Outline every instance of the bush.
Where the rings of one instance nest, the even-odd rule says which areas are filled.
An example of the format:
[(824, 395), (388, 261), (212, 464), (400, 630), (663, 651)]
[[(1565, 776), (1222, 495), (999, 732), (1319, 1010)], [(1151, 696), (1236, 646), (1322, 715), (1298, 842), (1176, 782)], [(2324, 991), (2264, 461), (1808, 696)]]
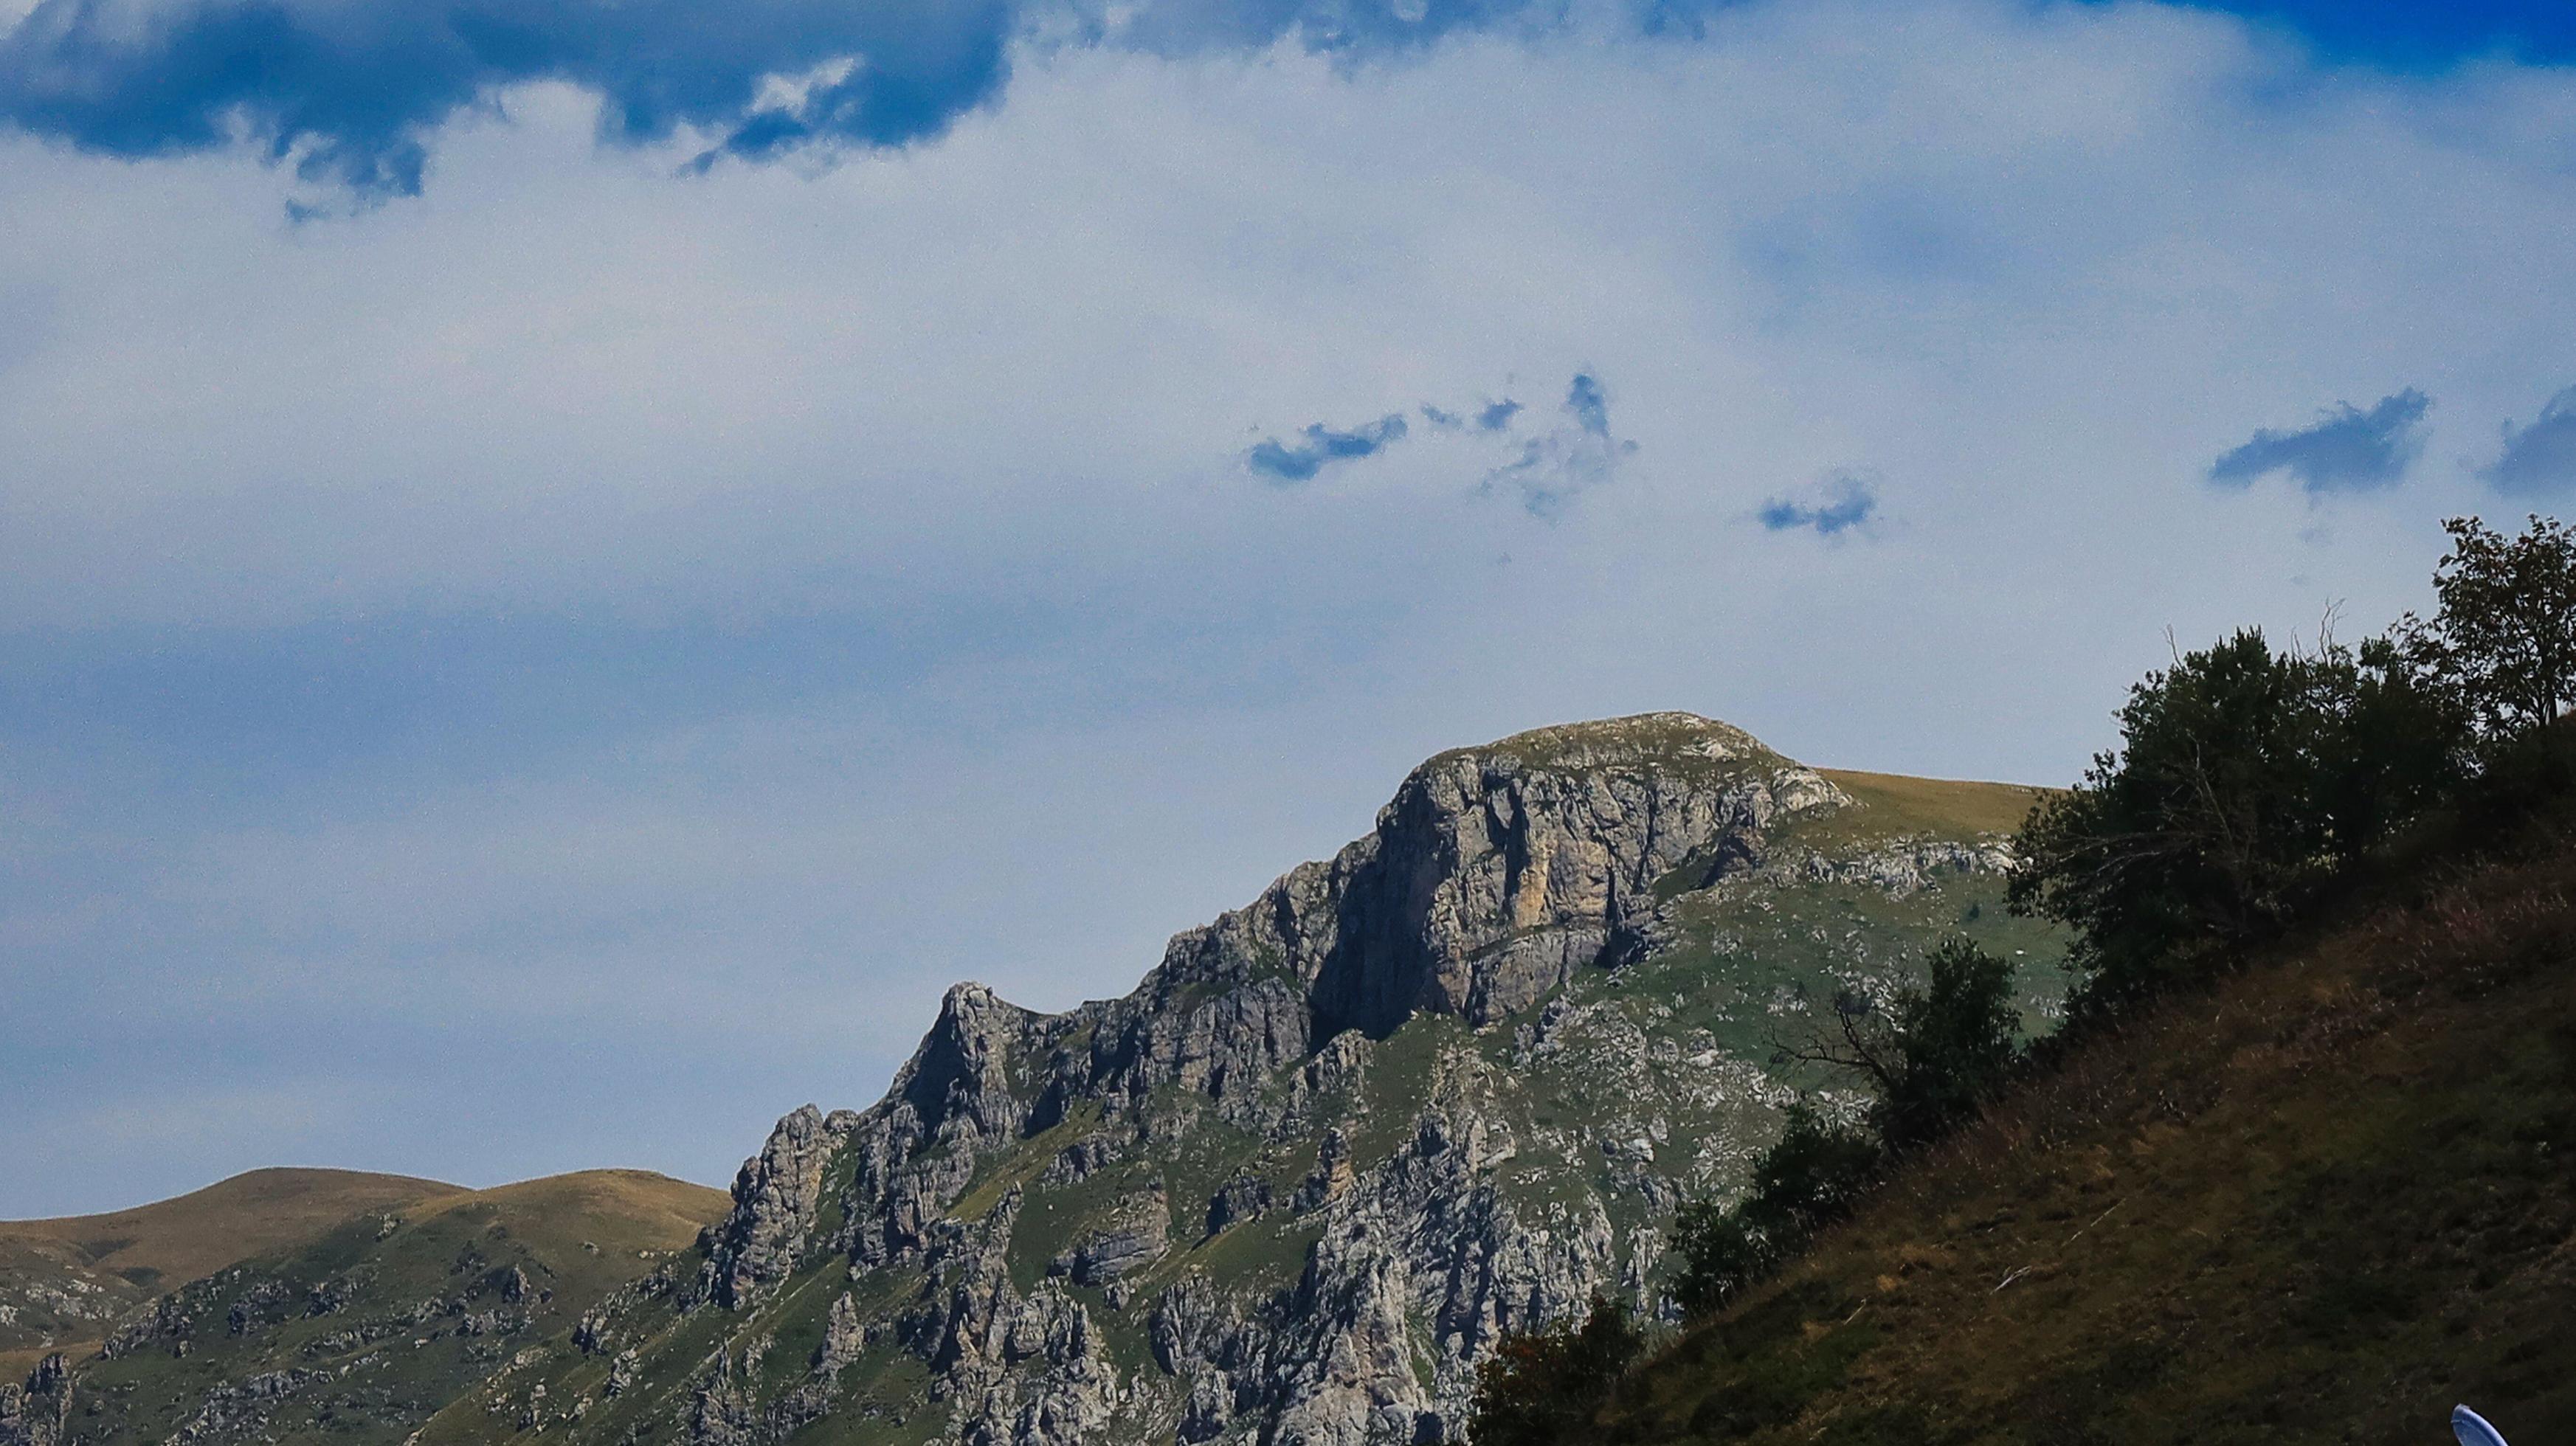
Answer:
[(1468, 1434), (1475, 1446), (1552, 1446), (1589, 1437), (1594, 1419), (1624, 1373), (1643, 1351), (1643, 1336), (1625, 1309), (1597, 1295), (1579, 1328), (1563, 1321), (1544, 1330), (1508, 1335), (1479, 1369)]
[(1674, 1248), (1683, 1265), (1672, 1290), (1676, 1301), (1688, 1315), (1711, 1312), (1774, 1270), (1818, 1230), (1846, 1216), (1879, 1169), (1881, 1150), (1868, 1136), (1824, 1122), (1803, 1105), (1792, 1109), (1782, 1138), (1758, 1159), (1748, 1197), (1729, 1209), (1703, 1202), (1685, 1206), (1677, 1215)]

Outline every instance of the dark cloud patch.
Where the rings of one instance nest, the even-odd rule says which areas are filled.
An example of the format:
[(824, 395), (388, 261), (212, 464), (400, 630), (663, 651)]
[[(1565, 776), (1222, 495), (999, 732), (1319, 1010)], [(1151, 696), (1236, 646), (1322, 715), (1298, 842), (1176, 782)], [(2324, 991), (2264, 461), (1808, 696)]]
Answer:
[[(1597, 377), (1587, 372), (1574, 375), (1560, 413), (1566, 420), (1524, 443), (1518, 459), (1489, 473), (1483, 485), (1485, 491), (1506, 490), (1516, 494), (1530, 514), (1548, 519), (1560, 514), (1575, 495), (1610, 479), (1620, 461), (1636, 451), (1636, 443), (1612, 436), (1607, 393)], [(1511, 412), (1501, 414), (1501, 425), (1509, 425)], [(1518, 412), (1518, 404), (1500, 403)]]
[(1852, 472), (1837, 472), (1822, 480), (1807, 499), (1783, 497), (1771, 499), (1755, 514), (1762, 527), (1775, 532), (1808, 530), (1829, 538), (1867, 524), (1880, 506), (1875, 478)]
[(1516, 416), (1524, 409), (1520, 402), (1506, 398), (1486, 405), (1476, 413), (1476, 425), (1479, 430), (1489, 432), (1501, 431), (1509, 427)]
[(2209, 470), (2212, 483), (2239, 489), (2274, 471), (2288, 471), (2310, 495), (2375, 490), (2396, 484), (2422, 445), (2420, 426), (2432, 402), (2422, 391), (2408, 388), (2363, 411), (2345, 403), (2324, 414), (2314, 425), (2295, 431), (2258, 430), (2251, 439), (2220, 457)]
[(2496, 462), (2482, 470), (2480, 475), (2499, 491), (2511, 495), (2555, 494), (2576, 487), (2576, 387), (2569, 387), (2552, 397), (2532, 424), (2518, 429), (2508, 422), (2503, 429), (2503, 451)]
[(1421, 405), (1418, 409), (1426, 421), (1436, 428), (1446, 431), (1455, 431), (1465, 425), (1465, 419), (1459, 414), (1427, 403)]
[(1306, 427), (1298, 435), (1303, 439), (1293, 445), (1266, 438), (1246, 454), (1246, 465), (1255, 473), (1283, 486), (1309, 481), (1330, 464), (1368, 457), (1408, 435), (1408, 427), (1401, 414), (1391, 414), (1352, 430), (1336, 430), (1319, 423)]
[(1168, 53), (1261, 49), (1290, 36), (1315, 50), (1354, 52), (1412, 48), (1448, 32), (1494, 26), (1530, 11), (1528, 0), (1154, 0), (1110, 23), (1086, 0), (729, 0), (63, 0), (43, 0), (0, 40), (0, 125), (126, 159), (212, 151), (246, 139), (308, 181), (343, 187), (362, 204), (421, 190), (435, 133), (446, 120), (515, 84), (557, 80), (590, 90), (603, 100), (602, 139), (619, 145), (661, 142), (687, 126), (716, 138), (692, 170), (729, 156), (756, 162), (814, 146), (898, 147), (933, 138), (1002, 89), (1011, 41), (1025, 32)]
[(1609, 428), (1607, 400), (1598, 380), (1588, 373), (1578, 373), (1572, 379), (1564, 408), (1584, 432), (1599, 437), (1607, 437)]
[(603, 97), (603, 138), (626, 144), (663, 140), (685, 125), (717, 134), (721, 151), (758, 159), (816, 139), (892, 147), (938, 135), (959, 115), (993, 96), (1004, 79), (1011, 0), (939, 0), (896, 6), (829, 0), (743, 0), (715, 7), (692, 0), (447, 0), (352, 4), (337, 0), (171, 0), (146, 13), (98, 0), (44, 0), (0, 42), (0, 121), (95, 152), (132, 158), (217, 149), (245, 130), (275, 161), (291, 160), (305, 179), (343, 184), (365, 199), (419, 191), (432, 130), (501, 86), (540, 80), (568, 81)]

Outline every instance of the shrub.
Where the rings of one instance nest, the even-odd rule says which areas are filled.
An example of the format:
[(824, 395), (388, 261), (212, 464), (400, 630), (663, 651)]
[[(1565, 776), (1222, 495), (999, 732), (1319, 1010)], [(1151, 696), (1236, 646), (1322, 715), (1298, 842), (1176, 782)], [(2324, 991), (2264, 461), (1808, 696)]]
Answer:
[(1803, 1105), (1792, 1109), (1782, 1138), (1758, 1159), (1748, 1196), (1730, 1209), (1703, 1202), (1687, 1205), (1677, 1214), (1674, 1247), (1682, 1266), (1673, 1288), (1675, 1300), (1688, 1315), (1706, 1314), (1767, 1275), (1823, 1227), (1845, 1216), (1878, 1171), (1881, 1153), (1875, 1142), (1861, 1133), (1826, 1123)]
[(1588, 1438), (1595, 1417), (1626, 1370), (1640, 1355), (1645, 1340), (1626, 1309), (1596, 1295), (1580, 1327), (1564, 1321), (1546, 1329), (1507, 1336), (1479, 1369), (1468, 1434), (1475, 1446), (1551, 1446)]

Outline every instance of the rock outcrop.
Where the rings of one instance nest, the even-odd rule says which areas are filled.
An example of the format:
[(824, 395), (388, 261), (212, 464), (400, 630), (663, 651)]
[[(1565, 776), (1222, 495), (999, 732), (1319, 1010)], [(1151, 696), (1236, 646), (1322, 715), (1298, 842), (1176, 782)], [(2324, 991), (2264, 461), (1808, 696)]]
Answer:
[(64, 1356), (56, 1353), (45, 1356), (22, 1383), (0, 1384), (0, 1446), (62, 1446), (69, 1434), (74, 1392), (69, 1366)]

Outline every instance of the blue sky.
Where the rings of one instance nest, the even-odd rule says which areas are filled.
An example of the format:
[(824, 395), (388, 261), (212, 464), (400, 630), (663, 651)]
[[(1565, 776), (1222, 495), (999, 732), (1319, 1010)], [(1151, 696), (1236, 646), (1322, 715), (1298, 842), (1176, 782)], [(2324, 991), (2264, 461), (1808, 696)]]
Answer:
[(2042, 5), (2006, 0), (1510, 3), (754, 4), (346, 4), (316, 0), (0, 0), (0, 1037), (0, 1216), (110, 1208), (269, 1162), (399, 1169), (478, 1183), (605, 1163), (721, 1180), (786, 1108), (868, 1102), (958, 977), (1047, 1008), (1123, 991), (1180, 930), (1360, 832), (1407, 766), (1437, 749), (1572, 717), (1690, 707), (1821, 763), (2058, 782), (2105, 742), (2120, 689), (2166, 649), (2237, 624), (2365, 630), (2423, 602), (2444, 515), (2559, 509), (2576, 479), (2576, 23), (2540, 7)]

